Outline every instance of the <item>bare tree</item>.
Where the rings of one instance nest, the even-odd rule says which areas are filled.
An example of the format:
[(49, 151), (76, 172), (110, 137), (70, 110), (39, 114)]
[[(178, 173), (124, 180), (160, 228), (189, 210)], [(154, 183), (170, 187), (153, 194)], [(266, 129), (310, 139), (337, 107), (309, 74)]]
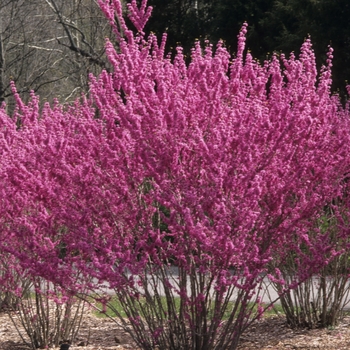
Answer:
[(0, 105), (3, 101), (4, 103), (4, 93), (5, 89), (4, 82), (4, 62), (3, 44), (2, 35), (0, 31)]
[(88, 89), (88, 72), (98, 73), (102, 68), (108, 68), (104, 54), (104, 47), (105, 37), (110, 35), (110, 28), (95, 0), (0, 0), (0, 102), (5, 101), (11, 105), (10, 81), (13, 80), (24, 99), (28, 98), (28, 93), (33, 90), (41, 95), (42, 101), (51, 101), (55, 97), (59, 97), (62, 102), (71, 101)]

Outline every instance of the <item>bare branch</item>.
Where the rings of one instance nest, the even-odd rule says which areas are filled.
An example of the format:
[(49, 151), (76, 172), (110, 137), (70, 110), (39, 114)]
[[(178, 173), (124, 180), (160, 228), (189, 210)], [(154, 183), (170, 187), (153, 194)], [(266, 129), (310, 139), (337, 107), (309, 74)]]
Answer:
[(45, 0), (53, 11), (57, 15), (59, 23), (62, 25), (64, 30), (67, 35), (70, 45), (65, 44), (58, 39), (57, 40), (58, 43), (81, 55), (82, 57), (90, 59), (89, 61), (103, 68), (107, 67), (106, 66), (105, 62), (98, 57), (96, 57), (96, 54), (92, 54), (84, 50), (77, 46), (75, 42), (72, 34), (70, 28), (77, 30), (81, 34), (83, 43), (87, 45), (91, 50), (93, 50), (92, 46), (86, 42), (84, 33), (80, 30), (69, 20), (64, 16), (58, 8), (57, 4), (56, 4), (55, 0)]
[(48, 48), (42, 47), (35, 45), (28, 44), (24, 43), (18, 43), (10, 42), (8, 43), (13, 44), (19, 46), (23, 46), (25, 45), (30, 48), (41, 50), (52, 52), (58, 52), (62, 53), (63, 51), (63, 50), (52, 48)]

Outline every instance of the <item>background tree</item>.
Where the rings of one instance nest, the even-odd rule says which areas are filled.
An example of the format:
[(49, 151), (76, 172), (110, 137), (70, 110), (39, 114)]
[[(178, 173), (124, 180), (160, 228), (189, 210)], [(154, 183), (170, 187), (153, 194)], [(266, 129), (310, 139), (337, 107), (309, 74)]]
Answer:
[(184, 52), (188, 54), (196, 38), (208, 38), (212, 43), (216, 43), (219, 39), (223, 39), (230, 52), (234, 53), (237, 41), (237, 32), (244, 21), (248, 21), (247, 48), (252, 51), (253, 56), (259, 58), (261, 62), (273, 53), (282, 51), (287, 54), (294, 51), (298, 54), (300, 46), (308, 35), (311, 36), (319, 69), (326, 59), (327, 46), (331, 44), (337, 54), (334, 64), (332, 89), (345, 93), (345, 81), (350, 79), (350, 41), (349, 37), (350, 29), (349, 19), (350, 5), (346, 0), (335, 1), (327, 0), (295, 0), (241, 1), (219, 0), (214, 2), (206, 0), (190, 1), (168, 0), (162, 1), (154, 0), (149, 4), (154, 6), (153, 15), (148, 25), (149, 29), (155, 31), (158, 35), (164, 31), (168, 31), (168, 50), (179, 42), (184, 48)]
[[(230, 52), (235, 53), (238, 31), (244, 21), (248, 21), (247, 47), (261, 62), (275, 51), (288, 53), (295, 51), (297, 55), (301, 44), (310, 33), (316, 54), (318, 68), (325, 62), (327, 48), (330, 43), (334, 48), (336, 53), (333, 72), (333, 91), (339, 89), (344, 94), (345, 81), (350, 79), (349, 5), (346, 0), (333, 1), (329, 0), (259, 0), (239, 1), (219, 0), (214, 2), (207, 0), (154, 0), (149, 3), (155, 9), (145, 31), (154, 31), (158, 36), (167, 31), (168, 38), (166, 51), (174, 53), (174, 49), (179, 43), (183, 48), (189, 62), (190, 51), (196, 39), (208, 39), (215, 44), (222, 38)], [(0, 76), (3, 87), (0, 82), (0, 102), (11, 97), (9, 85), (10, 80), (15, 80), (19, 91), (26, 100), (31, 89), (41, 94), (43, 100), (52, 101), (54, 95), (64, 101), (71, 101), (82, 92), (88, 90), (88, 72), (98, 73), (109, 65), (104, 53), (104, 37), (111, 37), (110, 28), (105, 22), (95, 0), (0, 0), (0, 12), (2, 19), (0, 30), (2, 53), (0, 61)]]
[(52, 101), (54, 97), (66, 101), (72, 101), (83, 91), (88, 91), (88, 72), (98, 73), (105, 65), (107, 61), (104, 56), (104, 45), (105, 37), (110, 35), (110, 27), (106, 23), (97, 4), (94, 0), (81, 0), (77, 1), (59, 0), (1, 0), (0, 5), (1, 22), (0, 33), (2, 52), (0, 63), (0, 72), (4, 88), (0, 89), (0, 100), (4, 101), (11, 96), (10, 81), (15, 81), (18, 90), (26, 101), (31, 90), (40, 93), (42, 100)]

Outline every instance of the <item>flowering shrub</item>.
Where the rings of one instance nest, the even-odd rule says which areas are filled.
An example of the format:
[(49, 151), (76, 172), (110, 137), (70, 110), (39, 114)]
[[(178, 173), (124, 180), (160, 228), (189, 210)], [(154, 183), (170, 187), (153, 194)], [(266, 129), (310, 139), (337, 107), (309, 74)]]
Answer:
[[(135, 341), (146, 350), (158, 345), (164, 349), (235, 349), (242, 332), (263, 313), (261, 285), (266, 275), (278, 286), (281, 295), (305, 280), (341, 253), (334, 241), (334, 231), (322, 230), (317, 226), (325, 207), (342, 194), (343, 179), (349, 167), (348, 107), (343, 110), (337, 97), (330, 94), (332, 50), (318, 79), (310, 39), (302, 45), (300, 57), (273, 56), (272, 60), (261, 65), (244, 51), (247, 25), (243, 26), (238, 38), (238, 49), (233, 61), (221, 41), (215, 48), (207, 41), (203, 49), (198, 41), (191, 52), (191, 62), (187, 65), (181, 47), (177, 47), (174, 59), (164, 53), (166, 34), (159, 42), (152, 33), (147, 37), (142, 31), (151, 11), (144, 0), (139, 8), (134, 0), (128, 6), (131, 20), (137, 29), (136, 35), (125, 25), (120, 0), (98, 1), (113, 29), (120, 44), (117, 50), (108, 39), (105, 48), (114, 71), (91, 78), (91, 94), (70, 107), (45, 106), (40, 114), (38, 98), (33, 95), (31, 103), (26, 107), (15, 92), (18, 108), (12, 119), (1, 111), (1, 209), (1, 249), (17, 258), (25, 270), (77, 293), (86, 288), (103, 292), (106, 286), (114, 291), (128, 316)], [(292, 280), (285, 281), (279, 268), (291, 253), (296, 272)], [(336, 231), (339, 237), (347, 237), (347, 229), (344, 225)], [(99, 301), (108, 306), (108, 297), (99, 297)], [(121, 317), (120, 321), (128, 330), (129, 323)]]

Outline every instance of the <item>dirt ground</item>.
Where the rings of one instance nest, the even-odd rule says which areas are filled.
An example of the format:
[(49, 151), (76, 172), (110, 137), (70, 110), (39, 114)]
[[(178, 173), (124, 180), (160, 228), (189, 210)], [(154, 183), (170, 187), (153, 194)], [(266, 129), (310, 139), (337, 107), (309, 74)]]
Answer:
[(350, 317), (346, 317), (339, 325), (333, 329), (317, 329), (309, 330), (305, 329), (295, 330), (289, 328), (286, 323), (284, 317), (278, 317), (276, 316), (256, 322), (246, 333), (242, 335), (241, 342), (239, 350), (258, 349), (270, 350), (274, 349), (278, 350), (287, 349), (322, 349), (333, 350), (350, 349)]
[[(263, 319), (255, 323), (247, 332), (243, 334), (239, 348), (240, 350), (261, 349), (259, 350), (305, 349), (324, 349), (333, 350), (350, 349), (350, 317), (345, 318), (341, 324), (334, 329), (294, 330), (287, 327), (284, 318), (275, 316)], [(122, 330), (111, 320), (97, 317), (92, 314), (87, 314), (84, 318), (76, 343), (70, 346), (69, 350), (138, 350), (129, 335)], [(29, 348), (24, 345), (10, 320), (6, 314), (0, 314), (0, 350), (28, 350)]]

